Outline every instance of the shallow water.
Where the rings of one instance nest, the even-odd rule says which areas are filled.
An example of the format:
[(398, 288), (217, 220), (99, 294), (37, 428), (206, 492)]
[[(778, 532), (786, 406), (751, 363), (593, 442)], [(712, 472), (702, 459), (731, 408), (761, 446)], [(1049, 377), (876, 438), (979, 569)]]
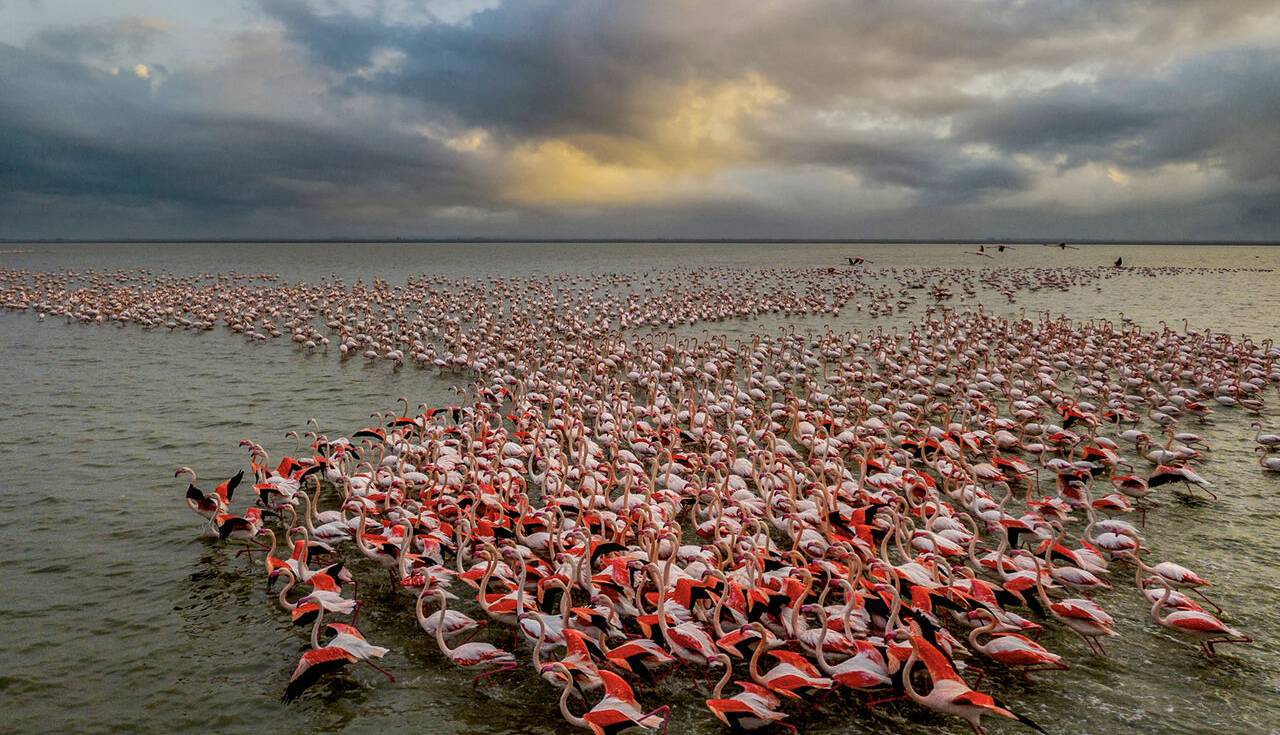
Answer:
[[(0, 671), (0, 732), (160, 732), (184, 731), (363, 732), (406, 726), (444, 733), (567, 732), (550, 689), (526, 670), (503, 678), (486, 692), (474, 693), (416, 626), (407, 600), (375, 592), (360, 627), (392, 651), (385, 662), (398, 676), (395, 685), (362, 671), (288, 707), (277, 701), (303, 643), (263, 590), (261, 572), (199, 537), (200, 523), (181, 502), (184, 483), (171, 477), (177, 465), (193, 464), (206, 481), (245, 465), (237, 441), (252, 436), (277, 456), (294, 445), (282, 435), (314, 416), (328, 433), (350, 433), (403, 394), (414, 404), (448, 402), (452, 383), (429, 372), (299, 353), (283, 339), (255, 346), (224, 330), (205, 333), (73, 325), (0, 311), (0, 590), (0, 649), (9, 652)], [(1221, 408), (1213, 425), (1191, 426), (1216, 448), (1201, 470), (1223, 494), (1219, 504), (1170, 501), (1149, 515), (1147, 537), (1155, 559), (1175, 560), (1210, 577), (1229, 622), (1255, 636), (1255, 646), (1228, 646), (1215, 662), (1151, 623), (1129, 579), (1098, 599), (1118, 619), (1121, 636), (1107, 641), (1111, 659), (1091, 658), (1079, 640), (1053, 629), (1045, 639), (1075, 667), (1030, 685), (1000, 676), (992, 689), (1053, 733), (1138, 731), (1143, 733), (1280, 732), (1280, 584), (1275, 573), (1280, 521), (1275, 511), (1280, 477), (1263, 475), (1255, 463), (1245, 414)], [(0, 254), (0, 266), (40, 270), (146, 268), (158, 273), (273, 272), (290, 281), (341, 277), (403, 281), (405, 274), (489, 275), (646, 270), (686, 266), (842, 266), (845, 255), (861, 255), (877, 265), (986, 267), (1108, 264), (1122, 254), (1127, 265), (1280, 268), (1280, 247), (1083, 246), (1074, 251), (1020, 245), (994, 261), (967, 254), (973, 246), (662, 244), (253, 245), (14, 245), (33, 252)], [(1160, 320), (1263, 338), (1280, 334), (1280, 273), (1236, 272), (1146, 279), (1124, 274), (1069, 292), (1023, 293), (1012, 307), (984, 294), (977, 301), (998, 312), (1049, 310), (1079, 318), (1129, 318), (1152, 326)], [(826, 709), (795, 720), (809, 733), (968, 731), (958, 720), (943, 720), (909, 704), (867, 710), (834, 696)], [(667, 689), (641, 695), (645, 703), (675, 702), (672, 733), (717, 733), (718, 723), (672, 680)], [(801, 319), (797, 328), (902, 325), (904, 316), (872, 320), (849, 308), (837, 320)], [(724, 322), (707, 328), (737, 336), (785, 322), (776, 316), (762, 322)], [(1020, 732), (1018, 724), (992, 723), (992, 732)]]

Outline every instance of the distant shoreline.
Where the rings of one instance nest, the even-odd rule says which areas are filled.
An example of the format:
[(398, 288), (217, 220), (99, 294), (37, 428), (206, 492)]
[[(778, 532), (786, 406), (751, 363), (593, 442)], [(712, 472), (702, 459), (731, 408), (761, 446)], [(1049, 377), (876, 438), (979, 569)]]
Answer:
[(97, 244), (688, 244), (877, 245), (892, 244), (915, 245), (983, 245), (1056, 246), (1059, 242), (1071, 245), (1270, 246), (1280, 245), (1280, 240), (1203, 240), (1045, 239), (936, 239), (902, 238), (456, 238), (369, 238), (344, 237), (340, 238), (114, 238), (92, 239), (68, 238), (40, 239), (18, 239), (0, 238), (0, 245)]

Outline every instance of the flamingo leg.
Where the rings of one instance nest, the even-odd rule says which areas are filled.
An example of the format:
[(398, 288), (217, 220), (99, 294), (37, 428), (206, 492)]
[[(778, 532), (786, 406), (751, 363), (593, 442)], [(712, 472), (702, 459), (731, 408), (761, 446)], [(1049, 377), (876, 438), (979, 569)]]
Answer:
[(867, 708), (873, 708), (879, 705), (893, 702), (903, 700), (906, 698), (905, 694), (899, 694), (876, 699), (867, 702)]
[(971, 688), (975, 689), (979, 687), (985, 677), (986, 673), (984, 668), (975, 666), (970, 666), (969, 669), (977, 672), (978, 676), (974, 684), (971, 685)]
[(365, 658), (364, 662), (387, 677), (389, 683), (395, 683), (395, 678), (393, 674), (384, 668), (366, 659)]
[(517, 668), (518, 664), (514, 663), (504, 665), (477, 675), (472, 678), (472, 688), (475, 689), (478, 685), (480, 681), (487, 679), (493, 676), (511, 671)]
[(642, 714), (639, 719), (642, 720), (646, 719), (651, 716), (655, 716), (661, 713), (663, 718), (661, 731), (665, 735), (668, 731), (670, 712), (670, 705), (663, 705), (647, 713)]
[(1091, 638), (1087, 636), (1080, 636), (1093, 654), (1097, 655), (1098, 652)]
[(476, 626), (471, 629), (468, 636), (464, 639), (463, 644), (471, 642), (480, 631), (483, 626), (487, 625), (487, 621), (479, 621)]
[(1054, 671), (1062, 671), (1069, 670), (1070, 666), (1062, 662), (1052, 663), (1039, 664), (1026, 667), (1020, 671), (1027, 673)]
[(1225, 611), (1214, 601), (1207, 596), (1198, 588), (1193, 588), (1193, 592), (1199, 596), (1213, 607), (1216, 613), (1220, 615)]

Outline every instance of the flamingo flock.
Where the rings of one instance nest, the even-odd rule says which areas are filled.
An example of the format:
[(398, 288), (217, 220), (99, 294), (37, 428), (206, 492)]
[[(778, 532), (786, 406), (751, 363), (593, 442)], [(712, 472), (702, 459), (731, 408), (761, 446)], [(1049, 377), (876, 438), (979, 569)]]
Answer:
[[(984, 731), (984, 716), (1045, 730), (982, 686), (996, 668), (1036, 682), (1126, 642), (1098, 595), (1122, 589), (1144, 601), (1150, 619), (1214, 658), (1222, 645), (1251, 642), (1213, 598), (1208, 577), (1149, 551), (1144, 520), (1176, 494), (1186, 500), (1177, 511), (1210, 513), (1224, 489), (1200, 473), (1210, 448), (1196, 426), (1260, 416), (1280, 382), (1280, 349), (1267, 342), (1184, 328), (948, 307), (952, 296), (1083, 287), (1112, 276), (1113, 269), (723, 269), (489, 279), (411, 278), (404, 284), (288, 284), (268, 274), (177, 277), (142, 274), (2, 274), (0, 304), (78, 322), (206, 331), (220, 324), (256, 343), (289, 334), (298, 349), (428, 368), (458, 384), (453, 405), (413, 405), (406, 397), (348, 435), (326, 434), (315, 421), (294, 435), (295, 451), (276, 460), (255, 440), (241, 442), (250, 466), (206, 491), (186, 466), (186, 500), (212, 538), (236, 546), (275, 591), (271, 600), (308, 641), (291, 677), (280, 676), (286, 702), (362, 663), (395, 681), (381, 662), (390, 651), (367, 640), (358, 616), (371, 599), (411, 614), (445, 661), (469, 673), (474, 688), (528, 670), (545, 683), (568, 724), (600, 734), (668, 728), (672, 705), (656, 700), (657, 683), (676, 677), (704, 693), (706, 714), (734, 730), (795, 729), (795, 714), (839, 696), (873, 707), (899, 699)], [(738, 338), (688, 329), (738, 319), (830, 319), (851, 307), (867, 317), (918, 311), (907, 328), (777, 328)], [(1279, 472), (1280, 439), (1256, 422), (1259, 466)], [(1040, 643), (1048, 627), (1070, 631), (1080, 645)], [(1169, 269), (1128, 268), (1125, 275), (1155, 278)]]

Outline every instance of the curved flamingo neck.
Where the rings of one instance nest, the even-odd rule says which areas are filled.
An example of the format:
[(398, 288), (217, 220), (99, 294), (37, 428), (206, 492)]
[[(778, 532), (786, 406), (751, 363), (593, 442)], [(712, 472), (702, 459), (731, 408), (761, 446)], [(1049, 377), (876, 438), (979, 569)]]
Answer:
[(312, 627), (310, 640), (312, 648), (316, 649), (321, 647), (319, 641), (319, 635), (324, 614), (324, 610), (323, 606), (318, 605), (316, 617)]
[(998, 621), (992, 616), (987, 624), (974, 629), (970, 632), (968, 639), (971, 645), (977, 650), (982, 653), (987, 654), (989, 641), (985, 644), (979, 642), (979, 638), (983, 635), (992, 633), (998, 624)]
[(914, 701), (925, 706), (928, 699), (915, 690), (911, 677), (912, 670), (919, 659), (917, 654), (913, 646), (913, 651), (908, 657), (902, 669), (902, 681), (905, 693)]
[(749, 673), (754, 682), (765, 685), (766, 681), (760, 672), (759, 667), (759, 660), (767, 646), (767, 630), (757, 623), (755, 628), (760, 637), (749, 663)]
[(439, 615), (440, 619), (435, 631), (435, 637), (439, 648), (446, 657), (452, 658), (454, 650), (447, 645), (443, 634), (444, 622), (447, 610), (447, 598), (443, 590), (437, 590), (437, 599), (440, 604)]
[(559, 700), (559, 707), (562, 715), (568, 723), (576, 727), (589, 730), (590, 726), (585, 719), (572, 714), (568, 706), (568, 699), (572, 691), (574, 683), (574, 679), (563, 666), (562, 668), (566, 677), (566, 681)]
[(288, 593), (293, 589), (297, 581), (297, 577), (293, 573), (291, 569), (289, 572), (289, 582), (278, 592), (278, 601), (281, 607), (287, 611), (292, 611), (296, 608), (296, 604), (288, 601), (287, 597)]
[(1163, 625), (1167, 625), (1168, 615), (1161, 616), (1161, 612), (1167, 605), (1173, 591), (1171, 586), (1166, 585), (1165, 590), (1161, 597), (1153, 605), (1151, 611), (1152, 618), (1159, 624)]
[(728, 656), (721, 653), (718, 659), (725, 668), (725, 672), (721, 677), (715, 687), (712, 695), (712, 699), (721, 699), (723, 695), (723, 691), (733, 674), (733, 666)]
[(821, 626), (821, 630), (817, 641), (816, 654), (816, 660), (823, 672), (829, 674), (831, 673), (831, 668), (825, 656), (825, 642), (829, 633), (828, 620), (825, 610), (819, 607), (819, 615)]

